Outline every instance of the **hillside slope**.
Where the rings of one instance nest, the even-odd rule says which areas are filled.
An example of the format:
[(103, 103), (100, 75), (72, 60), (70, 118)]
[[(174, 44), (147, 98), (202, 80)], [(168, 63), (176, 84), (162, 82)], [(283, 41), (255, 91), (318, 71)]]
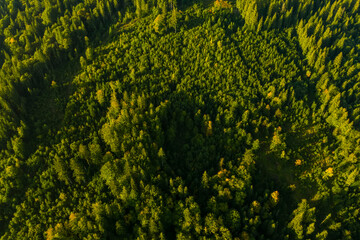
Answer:
[(359, 186), (360, 124), (359, 52), (360, 0), (322, 1), (241, 1), (147, 1), (6, 1), (0, 8), (1, 47), (0, 98), (1, 107), (0, 136), (0, 209), (0, 239), (297, 239), (356, 239), (360, 238), (359, 211), (360, 201)]

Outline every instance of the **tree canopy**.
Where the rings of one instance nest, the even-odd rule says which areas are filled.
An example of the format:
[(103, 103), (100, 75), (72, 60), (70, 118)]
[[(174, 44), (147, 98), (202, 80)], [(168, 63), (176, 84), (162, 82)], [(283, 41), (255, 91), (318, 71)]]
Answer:
[(0, 189), (0, 239), (296, 239), (360, 239), (360, 178), (359, 174), (360, 142), (360, 0), (285, 0), (192, 1), (188, 0), (25, 0), (5, 0), (0, 2)]

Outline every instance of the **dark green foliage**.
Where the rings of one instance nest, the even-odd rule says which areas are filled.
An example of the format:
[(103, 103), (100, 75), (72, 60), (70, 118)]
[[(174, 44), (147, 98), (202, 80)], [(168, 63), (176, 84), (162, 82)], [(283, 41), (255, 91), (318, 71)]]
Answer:
[(198, 1), (172, 0), (107, 0), (103, 1), (59, 0), (0, 1), (0, 201), (0, 239), (297, 239), (359, 239), (360, 194), (359, 189), (360, 127), (359, 42), (360, 0), (321, 1), (305, 0)]

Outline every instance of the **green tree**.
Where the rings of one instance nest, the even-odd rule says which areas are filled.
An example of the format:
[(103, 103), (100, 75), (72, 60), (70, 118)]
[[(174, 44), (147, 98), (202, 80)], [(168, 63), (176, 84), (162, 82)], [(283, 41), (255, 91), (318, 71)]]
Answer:
[(288, 228), (292, 229), (295, 233), (296, 239), (303, 239), (305, 235), (310, 235), (314, 232), (315, 228), (315, 224), (316, 220), (315, 215), (315, 207), (311, 208), (310, 207), (306, 199), (302, 199), (301, 203), (298, 204), (298, 208), (293, 211), (293, 218), (288, 225)]
[(176, 7), (173, 7), (172, 13), (171, 17), (169, 21), (170, 27), (174, 28), (176, 34), (177, 26), (177, 13), (178, 15)]
[(59, 180), (63, 181), (67, 184), (71, 183), (70, 182), (69, 174), (69, 170), (66, 163), (65, 163), (64, 159), (62, 159), (57, 155), (55, 155), (54, 160), (54, 168), (56, 172), (58, 175)]

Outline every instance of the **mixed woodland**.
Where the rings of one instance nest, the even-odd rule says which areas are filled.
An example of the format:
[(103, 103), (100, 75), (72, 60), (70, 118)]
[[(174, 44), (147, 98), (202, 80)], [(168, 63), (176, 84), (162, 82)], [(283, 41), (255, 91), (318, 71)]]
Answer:
[(1, 0), (0, 8), (0, 239), (245, 239), (360, 239), (360, 0), (228, 0)]

